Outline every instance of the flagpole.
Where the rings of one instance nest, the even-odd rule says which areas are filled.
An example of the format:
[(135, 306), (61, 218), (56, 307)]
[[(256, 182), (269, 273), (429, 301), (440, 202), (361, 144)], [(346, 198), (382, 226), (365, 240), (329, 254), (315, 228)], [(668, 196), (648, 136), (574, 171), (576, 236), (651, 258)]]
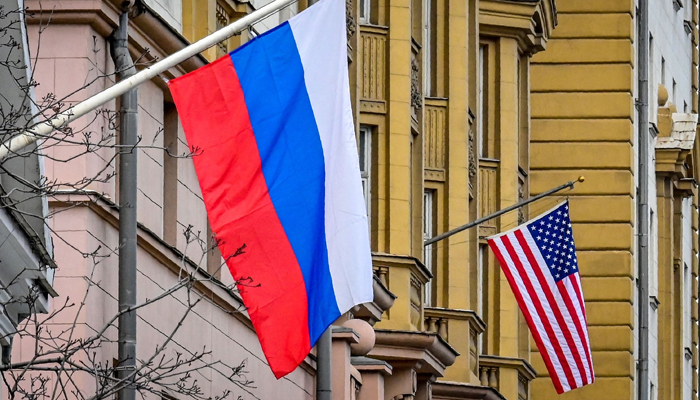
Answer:
[(0, 161), (30, 144), (49, 135), (53, 130), (58, 129), (88, 113), (158, 75), (224, 40), (273, 13), (292, 3), (297, 0), (275, 0), (246, 16), (184, 48), (147, 68), (64, 111), (59, 113), (51, 120), (39, 123), (8, 140), (0, 145)]
[(465, 230), (481, 224), (487, 221), (536, 201), (540, 199), (551, 195), (565, 189), (573, 189), (575, 184), (578, 183), (584, 182), (585, 178), (581, 176), (575, 181), (571, 181), (549, 190), (536, 196), (530, 198), (517, 203), (504, 209), (498, 211), (489, 215), (476, 220), (439, 235), (429, 239), (424, 242), (424, 246), (428, 246)]

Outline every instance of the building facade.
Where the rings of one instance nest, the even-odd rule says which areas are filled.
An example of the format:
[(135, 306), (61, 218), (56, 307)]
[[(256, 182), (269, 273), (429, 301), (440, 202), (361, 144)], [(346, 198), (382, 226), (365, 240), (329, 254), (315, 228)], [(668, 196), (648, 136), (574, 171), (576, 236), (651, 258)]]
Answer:
[[(634, 1), (517, 0), (346, 0), (350, 81), (375, 271), (374, 302), (353, 308), (333, 329), (333, 399), (384, 399), (637, 399), (639, 313), (650, 312), (649, 399), (697, 399), (698, 287), (698, 209), (695, 129), (698, 109), (698, 8), (696, 0), (652, 2), (650, 18), (651, 155), (638, 154), (637, 21)], [(139, 87), (139, 134), (147, 145), (139, 150), (139, 299), (144, 300), (174, 284), (183, 268), (213, 279), (198, 288), (205, 298), (175, 337), (177, 350), (187, 353), (206, 346), (231, 363), (244, 359), (255, 388), (230, 388), (245, 399), (311, 399), (315, 397), (315, 352), (293, 373), (277, 382), (267, 367), (254, 332), (236, 295), (224, 289), (233, 282), (218, 253), (193, 244), (183, 232), (199, 232), (205, 243), (213, 244), (191, 159), (168, 156), (190, 152), (165, 82), (210, 62), (308, 7), (308, 0), (302, 0)], [(425, 248), (423, 241), (583, 175), (587, 181), (569, 192), (597, 382), (566, 395), (557, 396), (511, 290), (484, 238), (508, 229), (553, 206), (561, 198), (548, 198)], [(31, 10), (52, 9), (50, 25), (38, 36), (49, 16), (40, 14), (29, 22), (30, 44), (36, 56), (37, 97), (51, 93), (75, 103), (113, 84), (107, 38), (118, 21), (119, 1), (26, 1)], [(77, 320), (86, 334), (117, 309), (116, 257), (97, 263), (81, 254), (99, 245), (117, 246), (116, 178), (92, 183), (86, 190), (58, 194), (50, 201), (53, 234), (71, 241), (54, 240), (58, 269), (54, 286), (60, 296), (81, 297), (86, 275), (105, 284), (89, 296), (89, 310)], [(132, 20), (129, 46), (135, 59), (149, 49), (145, 62), (164, 57), (269, 2), (233, 0), (147, 0), (145, 13)], [(113, 171), (114, 148), (74, 158), (71, 146), (49, 147), (46, 174), (62, 181), (75, 181), (95, 170)], [(139, 313), (139, 355), (145, 356), (165, 338), (186, 308), (182, 299), (168, 298), (164, 304)], [(649, 299), (639, 299), (638, 278), (638, 185), (642, 178), (650, 185)], [(206, 379), (207, 390), (216, 393), (231, 386), (228, 381), (212, 375)], [(73, 124), (99, 131), (109, 125), (107, 120), (83, 118)], [(640, 156), (654, 166), (646, 178), (637, 176)], [(105, 345), (98, 356), (108, 361), (115, 357), (116, 346)], [(12, 354), (18, 362), (32, 356), (28, 344)]]
[[(698, 288), (697, 283), (698, 238), (696, 140), (698, 101), (698, 4), (694, 1), (649, 2), (649, 32), (640, 32), (638, 4), (633, 1), (609, 2), (581, 2), (562, 0), (557, 2), (559, 24), (550, 41), (547, 51), (533, 57), (532, 84), (531, 195), (543, 192), (555, 181), (562, 181), (576, 175), (586, 175), (587, 181), (569, 193), (579, 254), (596, 375), (596, 383), (562, 398), (635, 399), (644, 385), (650, 399), (697, 399)], [(645, 62), (649, 68), (649, 127), (640, 126), (639, 65)], [(539, 399), (557, 397), (546, 379), (536, 379), (532, 389)], [(648, 381), (641, 382), (639, 367), (644, 356), (640, 343), (640, 335), (648, 337)], [(644, 202), (648, 207), (648, 241), (640, 235), (643, 221), (640, 214)], [(640, 37), (649, 36), (648, 60), (640, 59)], [(533, 350), (532, 361), (539, 373), (545, 370), (540, 356)], [(649, 313), (649, 330), (640, 326), (640, 313)], [(649, 143), (650, 152), (642, 155), (639, 144), (643, 139)], [(647, 199), (639, 195), (644, 180), (649, 189)], [(647, 163), (649, 176), (640, 176), (641, 162)], [(644, 263), (648, 266), (648, 279), (639, 274)], [(649, 298), (639, 298), (644, 284), (648, 289)], [(648, 245), (648, 259), (641, 258), (643, 247)]]

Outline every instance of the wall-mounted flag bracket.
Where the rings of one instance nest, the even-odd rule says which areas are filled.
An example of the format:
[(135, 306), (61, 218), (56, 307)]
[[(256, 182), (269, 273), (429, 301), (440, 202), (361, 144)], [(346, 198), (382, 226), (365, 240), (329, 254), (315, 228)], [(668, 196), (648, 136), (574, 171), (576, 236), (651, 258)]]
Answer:
[(424, 242), (424, 246), (428, 246), (465, 230), (479, 225), (485, 222), (522, 207), (540, 199), (544, 198), (568, 188), (569, 189), (573, 189), (575, 184), (578, 183), (584, 182), (585, 178), (584, 176), (580, 176), (577, 180), (568, 182), (552, 189), (530, 198), (522, 201), (491, 214), (451, 230), (429, 239)]

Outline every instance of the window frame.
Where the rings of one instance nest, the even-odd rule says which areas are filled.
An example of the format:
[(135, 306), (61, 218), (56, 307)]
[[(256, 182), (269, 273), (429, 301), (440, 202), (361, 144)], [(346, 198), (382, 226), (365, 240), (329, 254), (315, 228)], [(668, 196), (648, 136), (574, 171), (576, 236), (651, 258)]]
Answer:
[(372, 7), (371, 0), (359, 0), (360, 4), (359, 11), (358, 11), (360, 23), (365, 24), (371, 24), (371, 9)]
[(477, 138), (478, 158), (488, 158), (489, 154), (488, 149), (488, 133), (487, 129), (488, 111), (488, 66), (488, 44), (480, 43), (477, 62), (478, 77), (477, 75), (477, 97), (478, 107)]
[(371, 221), (371, 203), (372, 169), (372, 140), (374, 128), (371, 125), (361, 124), (359, 129), (358, 146), (358, 156), (361, 178), (362, 182), (363, 196), (365, 200), (366, 210), (368, 221)]
[[(434, 236), (435, 228), (434, 218), (435, 214), (435, 203), (436, 191), (432, 189), (426, 188), (423, 195), (423, 241), (428, 240)], [(434, 275), (433, 265), (434, 257), (433, 245), (424, 246), (423, 257), (423, 265)], [(428, 307), (433, 306), (433, 291), (432, 289), (433, 283), (432, 279), (425, 284), (424, 295), (424, 305)]]

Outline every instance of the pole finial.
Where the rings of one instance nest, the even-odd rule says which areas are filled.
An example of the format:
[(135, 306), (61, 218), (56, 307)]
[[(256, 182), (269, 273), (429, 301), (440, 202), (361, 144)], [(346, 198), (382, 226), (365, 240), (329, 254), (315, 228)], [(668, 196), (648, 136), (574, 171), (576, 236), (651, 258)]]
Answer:
[(585, 181), (585, 177), (583, 176), (579, 176), (579, 179), (578, 177), (577, 181), (582, 183), (583, 182)]

